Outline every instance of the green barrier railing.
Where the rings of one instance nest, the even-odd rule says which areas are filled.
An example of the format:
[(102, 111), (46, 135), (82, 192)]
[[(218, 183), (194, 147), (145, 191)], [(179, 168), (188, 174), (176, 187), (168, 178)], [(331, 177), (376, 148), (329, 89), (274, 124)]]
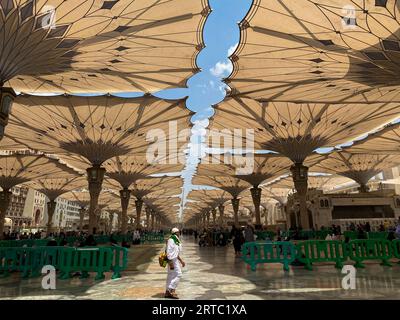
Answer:
[(8, 276), (10, 272), (17, 271), (22, 272), (22, 278), (39, 276), (44, 265), (51, 265), (60, 271), (58, 276), (62, 279), (69, 279), (72, 272), (81, 272), (81, 278), (87, 278), (90, 272), (96, 272), (96, 280), (104, 279), (104, 272), (108, 272), (113, 271), (112, 280), (121, 277), (121, 271), (127, 268), (127, 255), (128, 251), (126, 248), (116, 247), (89, 247), (83, 248), (61, 247), (12, 248), (0, 248), (0, 273), (4, 276)]
[(381, 239), (385, 240), (388, 239), (389, 232), (368, 232), (367, 235), (368, 239)]
[(345, 238), (349, 238), (351, 240), (356, 240), (358, 236), (358, 232), (354, 231), (344, 231), (343, 235), (344, 235)]
[(290, 242), (248, 242), (243, 245), (242, 250), (242, 258), (244, 262), (250, 265), (252, 271), (256, 271), (256, 264), (267, 263), (282, 263), (285, 271), (289, 270), (289, 264), (295, 260), (296, 254), (296, 250), (294, 245)]
[(0, 241), (0, 248), (20, 247), (24, 247), (43, 246), (47, 245), (49, 239), (25, 239), (23, 240), (4, 240)]
[(257, 235), (257, 240), (273, 240), (275, 236), (275, 233), (271, 231), (259, 231), (254, 233)]
[(318, 231), (310, 230), (302, 230), (297, 232), (292, 230), (285, 231), (281, 231), (281, 236), (285, 238), (286, 237), (292, 238), (297, 234), (301, 238), (311, 239), (315, 239), (324, 240), (328, 234), (332, 234), (332, 230), (328, 229), (324, 230), (320, 230)]
[[(391, 266), (389, 261), (393, 258), (400, 259), (400, 239), (391, 241), (380, 239), (359, 239), (351, 240), (348, 244), (342, 241), (332, 240), (312, 240), (300, 241), (295, 244), (291, 242), (253, 242), (245, 243), (242, 248), (243, 260), (250, 265), (252, 270), (256, 270), (256, 265), (262, 263), (284, 263), (284, 269), (288, 270), (288, 264), (297, 259), (304, 264), (306, 269), (312, 270), (312, 264), (322, 262), (335, 262), (335, 268), (342, 268), (345, 262), (349, 259), (355, 262), (354, 266), (357, 268), (365, 268), (364, 261), (381, 261), (381, 265), (386, 266)], [(290, 254), (283, 250), (285, 245), (290, 247)], [(276, 248), (283, 248), (279, 251), (282, 256), (279, 256)]]
[(309, 240), (305, 241), (298, 242), (296, 246), (297, 250), (297, 257), (301, 263), (305, 263), (305, 268), (312, 271), (312, 264), (316, 262), (335, 262), (335, 268), (343, 268), (343, 263), (347, 258), (346, 246), (344, 242), (333, 240)]
[(350, 259), (356, 262), (354, 266), (358, 268), (363, 268), (366, 266), (361, 262), (368, 260), (378, 260), (382, 261), (380, 265), (388, 266), (392, 265), (388, 262), (392, 257), (392, 243), (387, 240), (381, 240), (376, 239), (372, 240), (353, 240), (348, 243), (348, 254)]
[(392, 242), (393, 256), (398, 259), (399, 259), (399, 262), (398, 262), (400, 265), (400, 239), (396, 240), (393, 240)]
[(141, 236), (140, 242), (143, 243), (163, 243), (164, 241), (164, 235), (162, 234), (158, 234), (159, 233), (155, 234), (145, 234)]

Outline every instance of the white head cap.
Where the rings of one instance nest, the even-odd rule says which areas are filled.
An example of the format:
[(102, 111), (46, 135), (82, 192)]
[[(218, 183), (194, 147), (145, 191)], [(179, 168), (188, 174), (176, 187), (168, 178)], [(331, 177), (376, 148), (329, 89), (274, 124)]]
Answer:
[(172, 234), (179, 233), (180, 232), (178, 228), (173, 228), (171, 231)]

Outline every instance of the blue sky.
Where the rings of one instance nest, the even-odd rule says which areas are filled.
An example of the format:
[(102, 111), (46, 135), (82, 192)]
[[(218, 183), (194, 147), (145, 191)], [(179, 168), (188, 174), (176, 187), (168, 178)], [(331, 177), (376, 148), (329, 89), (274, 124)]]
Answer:
[(240, 32), (238, 24), (245, 16), (251, 5), (252, 0), (209, 0), (212, 11), (208, 18), (205, 26), (203, 36), (206, 47), (198, 54), (197, 65), (203, 70), (188, 80), (188, 89), (172, 89), (159, 92), (153, 95), (162, 98), (170, 98), (174, 99), (181, 98), (188, 96), (187, 103), (187, 108), (197, 113), (192, 118), (193, 127), (190, 148), (190, 155), (183, 174), (184, 182), (184, 190), (183, 199), (185, 199), (187, 194), (193, 187), (191, 181), (196, 169), (198, 162), (198, 157), (201, 151), (201, 135), (208, 123), (207, 119), (213, 115), (213, 110), (212, 105), (220, 102), (224, 99), (226, 94), (225, 90), (226, 86), (221, 80), (229, 75), (232, 69), (232, 65), (228, 57), (232, 54), (240, 39)]

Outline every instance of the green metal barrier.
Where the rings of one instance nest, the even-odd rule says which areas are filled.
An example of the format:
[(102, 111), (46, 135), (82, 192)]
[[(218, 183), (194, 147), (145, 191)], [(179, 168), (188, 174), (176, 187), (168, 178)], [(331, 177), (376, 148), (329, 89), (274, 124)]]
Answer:
[(400, 265), (400, 239), (396, 239), (398, 240), (393, 240), (392, 243), (392, 251), (393, 249), (392, 253), (395, 258), (399, 259), (399, 262), (398, 262)]
[(242, 258), (244, 262), (250, 265), (252, 271), (256, 271), (256, 264), (267, 263), (282, 263), (285, 271), (289, 270), (289, 264), (295, 260), (296, 254), (296, 250), (294, 245), (290, 242), (248, 242), (243, 245), (242, 250)]
[[(326, 229), (317, 231), (311, 230), (302, 230), (298, 232), (298, 236), (301, 238), (314, 239), (325, 240), (325, 239), (328, 234), (332, 234), (332, 230), (330, 229)], [(296, 233), (296, 232), (292, 230), (288, 230), (286, 231), (281, 231), (281, 235), (282, 237), (286, 237), (293, 238)]]
[(157, 234), (152, 233), (148, 233), (141, 236), (141, 240), (140, 238), (141, 243), (163, 243), (164, 241), (164, 236), (165, 235), (156, 233)]
[(275, 233), (271, 231), (259, 231), (254, 233), (257, 235), (257, 240), (273, 240), (275, 236)]
[(111, 248), (113, 252), (113, 256), (112, 267), (113, 272), (112, 279), (116, 279), (121, 277), (121, 271), (125, 270), (127, 266), (128, 262), (128, 251), (127, 249), (122, 247), (115, 246)]
[(343, 233), (345, 238), (349, 238), (351, 240), (356, 240), (358, 236), (358, 232), (354, 231), (346, 231)]
[(49, 240), (50, 239), (24, 239), (22, 240), (4, 240), (0, 241), (0, 248), (20, 247), (21, 247), (46, 246)]
[(384, 239), (384, 240), (388, 239), (389, 232), (368, 232), (367, 235), (368, 239)]
[(347, 258), (347, 252), (345, 243), (340, 241), (332, 240), (308, 240), (304, 241), (298, 242), (296, 246), (297, 250), (297, 257), (299, 261), (305, 263), (305, 268), (312, 271), (312, 264), (316, 262), (335, 262), (335, 268), (343, 268), (343, 263)]
[(392, 257), (392, 245), (390, 241), (386, 240), (380, 240), (376, 239), (372, 240), (363, 240), (351, 240), (348, 244), (348, 254), (350, 259), (356, 262), (354, 266), (357, 268), (363, 268), (366, 266), (361, 262), (368, 260), (382, 260), (381, 265), (388, 266), (392, 265), (388, 262)]
[(51, 265), (60, 271), (59, 276), (62, 279), (69, 279), (72, 272), (81, 272), (81, 278), (87, 278), (90, 272), (96, 272), (96, 280), (104, 279), (104, 272), (113, 271), (112, 279), (121, 278), (121, 271), (125, 269), (127, 265), (127, 259), (128, 249), (116, 246), (114, 247), (89, 247), (83, 248), (61, 247), (12, 248), (0, 248), (0, 273), (4, 276), (8, 276), (10, 272), (17, 271), (22, 272), (22, 277), (25, 278), (39, 276), (44, 265)]

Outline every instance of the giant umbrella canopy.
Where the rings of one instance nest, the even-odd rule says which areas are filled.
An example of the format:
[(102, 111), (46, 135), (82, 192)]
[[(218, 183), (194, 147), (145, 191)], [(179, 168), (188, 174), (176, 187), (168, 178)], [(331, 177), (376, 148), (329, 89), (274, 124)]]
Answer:
[(232, 87), (234, 95), (241, 95), (261, 101), (308, 102), (321, 103), (400, 102), (399, 88), (400, 82), (398, 77), (400, 44), (399, 40), (400, 4), (395, 0), (352, 0), (254, 0), (250, 11), (240, 24), (241, 34), (239, 46), (231, 57), (234, 65), (234, 70), (226, 82)]
[(351, 153), (359, 153), (382, 154), (400, 154), (400, 123), (395, 123), (387, 126), (383, 129), (370, 134), (364, 139), (355, 142), (351, 147)]
[(87, 180), (83, 177), (75, 172), (70, 172), (70, 174), (65, 173), (62, 177), (53, 177), (51, 176), (42, 178), (26, 183), (25, 185), (38, 191), (44, 194), (48, 197), (49, 201), (47, 203), (48, 220), (47, 223), (47, 233), (52, 231), (53, 216), (55, 211), (56, 205), (56, 199), (66, 193), (73, 190), (82, 188), (87, 185)]
[[(107, 176), (119, 184), (119, 190), (121, 202), (122, 216), (122, 222), (121, 231), (124, 235), (127, 230), (127, 213), (131, 191), (129, 189), (130, 187), (135, 181), (143, 179), (150, 178), (152, 174), (157, 174), (181, 171), (185, 165), (179, 163), (173, 164), (168, 164), (167, 161), (169, 157), (155, 161), (154, 163), (150, 163), (145, 153), (142, 155), (136, 155), (118, 156), (105, 162), (103, 166), (106, 170)], [(118, 188), (114, 183), (113, 185), (113, 189)]]
[[(211, 203), (216, 206), (213, 209), (217, 206), (220, 216), (219, 221), (220, 227), (223, 223), (224, 211), (224, 203), (230, 200), (231, 198), (230, 194), (224, 190), (218, 189), (205, 189), (201, 190), (194, 190), (190, 191), (186, 198), (191, 201), (193, 200), (200, 202)], [(191, 217), (186, 217), (186, 212), (190, 210), (185, 210), (184, 212), (185, 216), (185, 220), (187, 220)], [(190, 205), (192, 202), (187, 203)]]
[(254, 211), (256, 219), (256, 227), (261, 228), (261, 215), (260, 211), (261, 193), (262, 189), (258, 186), (267, 180), (275, 178), (287, 173), (291, 165), (291, 161), (286, 157), (274, 154), (258, 154), (236, 155), (226, 154), (224, 155), (212, 155), (207, 158), (202, 158), (207, 162), (199, 164), (198, 171), (198, 175), (204, 175), (221, 176), (225, 175), (234, 177), (245, 181), (251, 184), (252, 188), (250, 190), (254, 206)]
[(222, 190), (228, 192), (231, 196), (231, 201), (234, 212), (234, 221), (236, 226), (238, 226), (239, 219), (238, 221), (239, 201), (240, 203), (239, 195), (245, 190), (251, 187), (250, 183), (244, 180), (231, 176), (222, 176), (196, 175), (194, 178), (192, 183), (195, 185), (211, 186)]
[[(215, 114), (210, 122), (210, 132), (211, 138), (215, 131), (234, 130), (234, 138), (242, 139), (243, 131), (254, 129), (254, 149), (259, 150), (267, 150), (274, 151), (289, 158), (293, 163), (291, 170), (297, 191), (300, 197), (301, 225), (306, 229), (310, 226), (307, 218), (306, 199), (308, 167), (321, 160), (312, 153), (319, 148), (326, 147), (333, 147), (352, 140), (385, 124), (397, 118), (400, 110), (400, 106), (395, 103), (353, 104), (323, 104), (279, 102), (265, 102), (261, 103), (255, 100), (235, 97), (226, 100), (215, 107)], [(306, 165), (305, 161), (311, 162)], [(238, 136), (236, 132), (241, 132)], [(311, 157), (315, 157), (315, 162)]]
[[(89, 210), (92, 202), (91, 193), (86, 189), (76, 189), (78, 190), (73, 190), (66, 193), (62, 195), (62, 198), (71, 201), (75, 202), (81, 207), (79, 212), (80, 216), (80, 231), (83, 231), (83, 224), (86, 211), (86, 208), (89, 207)], [(101, 193), (96, 204), (96, 207), (92, 208), (92, 210), (94, 217), (93, 228), (98, 228), (98, 223), (100, 218), (101, 210), (105, 209), (111, 203), (118, 201), (118, 196), (109, 191), (106, 191)], [(89, 226), (90, 224), (90, 215), (89, 217)]]
[(210, 9), (206, 0), (173, 0), (169, 1), (149, 0), (126, 0), (112, 1), (78, 0), (60, 1), (56, 0), (24, 1), (2, 0), (0, 4), (0, 28), (2, 32), (0, 68), (0, 120), (3, 132), (7, 121), (15, 92), (34, 93), (102, 93), (125, 92), (155, 92), (166, 88), (185, 86), (186, 80), (199, 70), (196, 64), (197, 53), (204, 47), (202, 35), (203, 26)]
[[(171, 191), (175, 194), (179, 188), (183, 187), (183, 180), (179, 177), (164, 176), (160, 177), (147, 177), (142, 179), (136, 180), (130, 184), (129, 194), (134, 196), (136, 198), (135, 202), (136, 212), (136, 227), (140, 228), (141, 215), (143, 204), (145, 199), (151, 198), (150, 194), (155, 193), (158, 198), (161, 194), (165, 194), (166, 190)], [(106, 187), (116, 191), (119, 190), (119, 183), (112, 179), (107, 179), (105, 185)], [(151, 212), (147, 210), (146, 214), (149, 216)]]
[(163, 133), (158, 139), (157, 144), (166, 144), (169, 140), (169, 122), (173, 120), (178, 130), (186, 129), (190, 124), (189, 118), (192, 113), (185, 108), (184, 100), (162, 100), (148, 95), (137, 98), (121, 98), (109, 96), (86, 97), (70, 96), (41, 97), (29, 96), (19, 96), (16, 100), (7, 131), (7, 137), (28, 148), (55, 155), (77, 169), (87, 171), (91, 203), (89, 209), (89, 232), (92, 234), (96, 219), (95, 211), (102, 186), (105, 169), (101, 166), (107, 160), (117, 156), (139, 153), (144, 153), (153, 141), (146, 136), (153, 131)]
[(353, 180), (359, 184), (359, 191), (364, 193), (368, 191), (367, 183), (370, 179), (386, 169), (392, 168), (400, 164), (400, 154), (385, 154), (357, 153), (351, 153), (351, 147), (345, 150), (338, 151), (331, 153), (329, 157), (313, 167), (313, 170), (340, 175)]
[(71, 174), (71, 169), (58, 161), (58, 160), (41, 155), (20, 154), (16, 153), (8, 155), (2, 155), (0, 158), (0, 186), (2, 190), (0, 194), (0, 239), (2, 239), (6, 212), (10, 204), (12, 193), (10, 189), (20, 184), (37, 179), (43, 179), (47, 177), (52, 177), (56, 176), (60, 177)]

